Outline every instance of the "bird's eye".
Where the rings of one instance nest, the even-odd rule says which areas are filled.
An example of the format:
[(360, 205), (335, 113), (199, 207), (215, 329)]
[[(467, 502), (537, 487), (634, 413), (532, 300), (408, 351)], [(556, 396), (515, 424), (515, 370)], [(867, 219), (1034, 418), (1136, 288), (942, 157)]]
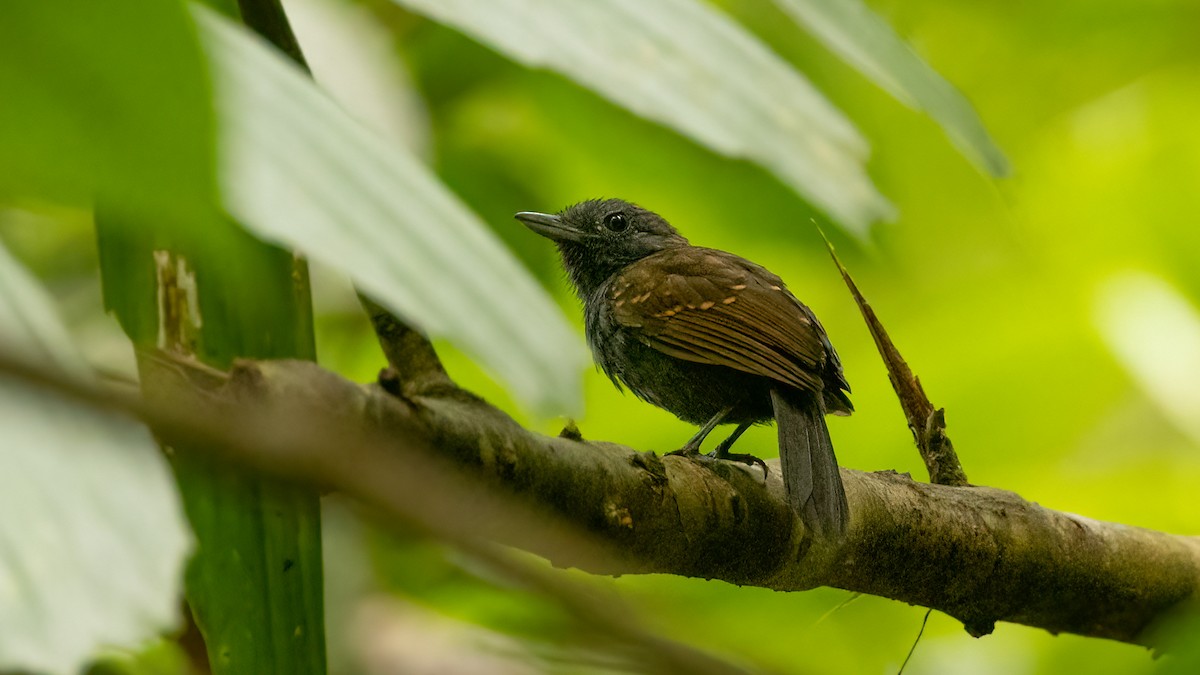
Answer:
[(606, 216), (604, 220), (605, 225), (610, 231), (619, 232), (626, 230), (628, 227), (628, 222), (624, 215), (620, 213), (614, 213)]

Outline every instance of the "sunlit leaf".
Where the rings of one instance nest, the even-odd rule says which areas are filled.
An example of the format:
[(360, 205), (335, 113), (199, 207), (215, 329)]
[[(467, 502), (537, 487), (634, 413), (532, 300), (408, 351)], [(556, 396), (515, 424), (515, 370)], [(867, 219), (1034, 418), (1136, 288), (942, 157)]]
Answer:
[(367, 6), (338, 0), (287, 0), (287, 14), (315, 80), (331, 97), (374, 131), (390, 141), (398, 142), (411, 149), (419, 156), (426, 157), (432, 141), (424, 103), (414, 86), (405, 63), (398, 58), (394, 37), (386, 25), (378, 21)]
[[(381, 140), (352, 119), (288, 62), (254, 36), (206, 10), (196, 10), (206, 49), (211, 58), (220, 124), (220, 171), (227, 208), (252, 231), (270, 240), (296, 247), (309, 256), (349, 273), (363, 290), (433, 335), (448, 337), (507, 382), (516, 394), (542, 412), (561, 412), (579, 407), (579, 377), (586, 358), (580, 343), (550, 298), (488, 230), (426, 167), (400, 146)], [(491, 214), (507, 223), (512, 214)]]
[[(75, 405), (0, 376), (0, 544), (0, 671), (19, 670), (74, 674), (102, 646), (135, 647), (178, 624), (182, 569), (191, 542), (170, 475), (148, 431), (136, 422)], [(43, 289), (0, 246), (0, 350), (82, 378), (87, 372)]]
[(1099, 290), (1095, 304), (1095, 318), (1100, 334), (1119, 362), (1146, 393), (1178, 427), (1200, 443), (1200, 311), (1185, 296), (1164, 279), (1151, 274), (1130, 272), (1110, 278)]
[(86, 201), (98, 193), (140, 212), (184, 220), (203, 214), (214, 194), (212, 116), (203, 64), (193, 26), (181, 2), (46, 0), (0, 3), (0, 179), (0, 194)]
[[(773, 171), (781, 180), (850, 229), (862, 233), (871, 222), (892, 215), (891, 205), (876, 191), (863, 167), (869, 148), (852, 124), (797, 72), (733, 20), (699, 0), (592, 0), (588, 2), (531, 2), (527, 0), (393, 0), (400, 4), (456, 28), (522, 64), (556, 70), (636, 113), (662, 123), (725, 155), (747, 158)], [(638, 148), (613, 148), (616, 154), (635, 154)]]
[(911, 107), (925, 111), (941, 125), (946, 133), (965, 155), (994, 175), (1005, 175), (1008, 171), (1007, 160), (991, 139), (978, 116), (965, 98), (905, 44), (886, 22), (860, 0), (774, 0), (777, 4), (827, 46), (897, 99)]

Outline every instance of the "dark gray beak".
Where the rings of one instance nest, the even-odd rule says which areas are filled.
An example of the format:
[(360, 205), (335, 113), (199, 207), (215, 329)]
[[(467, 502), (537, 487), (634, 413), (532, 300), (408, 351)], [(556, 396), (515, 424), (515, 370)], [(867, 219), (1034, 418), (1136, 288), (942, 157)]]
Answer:
[(565, 222), (557, 215), (534, 212), (518, 212), (515, 217), (534, 232), (554, 241), (578, 241), (582, 238), (582, 234)]

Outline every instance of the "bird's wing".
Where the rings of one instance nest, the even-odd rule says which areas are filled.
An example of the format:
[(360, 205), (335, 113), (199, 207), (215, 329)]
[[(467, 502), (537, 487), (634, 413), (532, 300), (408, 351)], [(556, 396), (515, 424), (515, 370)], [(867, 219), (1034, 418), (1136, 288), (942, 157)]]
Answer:
[(609, 297), (616, 321), (646, 344), (673, 357), (689, 361), (722, 366), (763, 376), (809, 391), (823, 391), (823, 378), (832, 350), (819, 323), (772, 272), (739, 257), (721, 251), (691, 247), (660, 252), (627, 267), (610, 286)]

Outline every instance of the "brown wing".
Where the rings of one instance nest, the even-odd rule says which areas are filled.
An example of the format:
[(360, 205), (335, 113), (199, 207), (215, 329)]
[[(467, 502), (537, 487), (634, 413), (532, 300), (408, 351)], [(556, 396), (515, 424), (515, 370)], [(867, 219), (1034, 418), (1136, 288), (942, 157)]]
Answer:
[(759, 375), (809, 391), (820, 392), (832, 352), (821, 328), (805, 307), (794, 298), (776, 275), (739, 257), (721, 251), (691, 247), (660, 252), (628, 267), (609, 290), (617, 322), (636, 333), (644, 343), (678, 359), (723, 366)]

